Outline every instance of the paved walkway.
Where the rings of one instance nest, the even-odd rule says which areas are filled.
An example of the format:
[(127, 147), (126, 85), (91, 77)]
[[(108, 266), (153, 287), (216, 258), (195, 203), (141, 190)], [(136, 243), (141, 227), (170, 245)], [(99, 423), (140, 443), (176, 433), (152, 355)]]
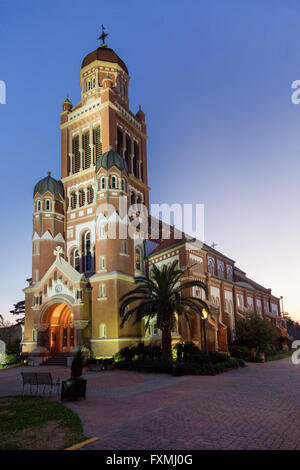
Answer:
[[(186, 450), (199, 449), (300, 449), (300, 366), (294, 366), (289, 358), (262, 364), (251, 364), (246, 368), (232, 371), (212, 377), (192, 376), (176, 377), (158, 374), (146, 374), (122, 371), (88, 372), (87, 400), (67, 404), (81, 416), (86, 436), (99, 436), (100, 440), (84, 448), (89, 449), (125, 450), (138, 449)], [(19, 394), (21, 389), (20, 373), (23, 368), (0, 371), (0, 395)], [(25, 370), (49, 370), (56, 377), (66, 378), (69, 374), (69, 369), (60, 367), (52, 367), (30, 368)]]

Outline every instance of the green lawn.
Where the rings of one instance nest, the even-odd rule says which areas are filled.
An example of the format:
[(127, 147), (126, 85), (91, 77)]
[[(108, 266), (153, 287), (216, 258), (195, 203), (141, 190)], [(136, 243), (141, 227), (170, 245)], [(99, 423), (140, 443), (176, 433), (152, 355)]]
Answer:
[(81, 421), (75, 413), (65, 406), (57, 402), (38, 396), (12, 396), (0, 398), (0, 450), (60, 450), (87, 439), (83, 434)]

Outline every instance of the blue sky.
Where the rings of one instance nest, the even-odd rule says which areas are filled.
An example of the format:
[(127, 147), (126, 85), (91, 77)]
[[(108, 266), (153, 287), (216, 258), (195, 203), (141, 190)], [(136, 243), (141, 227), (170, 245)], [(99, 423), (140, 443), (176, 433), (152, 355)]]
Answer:
[(116, 0), (109, 2), (68, 0), (14, 1), (0, 0), (0, 79), (7, 83), (7, 105), (0, 105), (2, 190), (0, 206), (2, 217), (0, 237), (2, 267), (0, 275), (0, 313), (6, 315), (12, 304), (22, 298), (22, 290), (31, 274), (32, 195), (33, 185), (50, 170), (59, 179), (60, 145), (59, 116), (63, 99), (68, 92), (74, 105), (80, 100), (79, 75), (81, 62), (85, 55), (97, 47), (97, 38), (102, 22), (110, 34), (107, 42), (127, 64), (131, 78), (130, 87), (131, 110), (136, 111), (140, 103), (146, 114), (148, 129), (148, 164), (152, 203), (205, 203), (205, 242), (217, 244), (217, 248), (237, 261), (237, 265), (277, 295), (283, 295), (285, 310), (300, 320), (300, 303), (298, 298), (300, 256), (299, 243), (300, 105), (291, 104), (291, 83), (300, 77), (300, 5), (298, 1), (272, 0), (162, 0), (158, 1)]

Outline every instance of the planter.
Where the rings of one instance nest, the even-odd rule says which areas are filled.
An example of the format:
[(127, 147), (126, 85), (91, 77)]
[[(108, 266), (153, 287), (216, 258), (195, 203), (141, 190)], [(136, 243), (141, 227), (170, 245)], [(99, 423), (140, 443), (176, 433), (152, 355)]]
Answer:
[(71, 379), (64, 381), (62, 381), (61, 394), (61, 401), (66, 400), (74, 401), (80, 399), (85, 399), (86, 397), (86, 388), (87, 380), (81, 378), (74, 380), (75, 379)]

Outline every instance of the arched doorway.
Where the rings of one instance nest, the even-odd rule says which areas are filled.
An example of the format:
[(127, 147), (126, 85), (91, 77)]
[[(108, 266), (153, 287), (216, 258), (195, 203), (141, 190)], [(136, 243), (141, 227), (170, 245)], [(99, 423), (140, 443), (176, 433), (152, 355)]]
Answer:
[(43, 318), (43, 322), (49, 325), (48, 330), (44, 334), (43, 342), (45, 347), (52, 353), (63, 352), (68, 352), (76, 346), (76, 337), (75, 330), (72, 324), (73, 314), (69, 306), (64, 303), (57, 303), (50, 305), (44, 313)]

